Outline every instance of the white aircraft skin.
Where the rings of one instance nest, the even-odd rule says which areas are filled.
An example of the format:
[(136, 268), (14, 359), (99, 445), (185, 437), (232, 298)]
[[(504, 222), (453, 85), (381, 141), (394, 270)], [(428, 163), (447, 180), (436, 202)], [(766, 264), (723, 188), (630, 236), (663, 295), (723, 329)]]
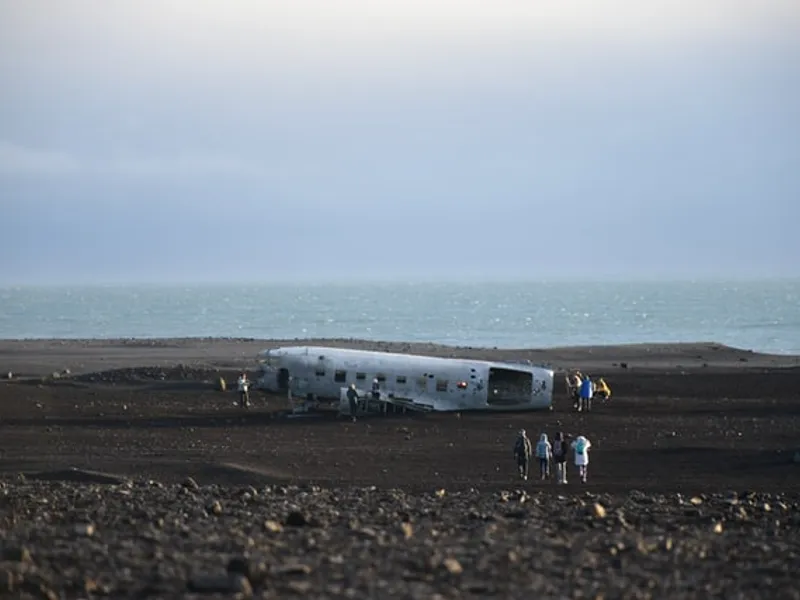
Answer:
[(514, 411), (547, 410), (552, 409), (554, 370), (532, 365), (437, 357), (314, 346), (290, 346), (265, 350), (258, 354), (262, 371), (256, 385), (268, 391), (286, 393), (289, 375), (293, 395), (312, 396), (319, 400), (341, 401), (344, 389), (354, 382), (362, 395), (369, 393), (374, 378), (378, 378), (382, 397), (392, 403), (418, 409), (446, 412), (455, 411)]

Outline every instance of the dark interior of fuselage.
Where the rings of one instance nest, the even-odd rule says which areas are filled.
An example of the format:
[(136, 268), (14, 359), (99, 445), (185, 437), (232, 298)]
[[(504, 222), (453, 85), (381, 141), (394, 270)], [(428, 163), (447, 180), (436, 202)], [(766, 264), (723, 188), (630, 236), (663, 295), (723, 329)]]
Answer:
[(530, 402), (532, 391), (533, 375), (529, 372), (505, 368), (490, 368), (489, 373), (487, 400), (490, 405), (498, 405), (521, 404)]
[(277, 380), (278, 390), (282, 393), (287, 393), (289, 386), (289, 380), (290, 374), (288, 369), (284, 368), (280, 368), (277, 374)]

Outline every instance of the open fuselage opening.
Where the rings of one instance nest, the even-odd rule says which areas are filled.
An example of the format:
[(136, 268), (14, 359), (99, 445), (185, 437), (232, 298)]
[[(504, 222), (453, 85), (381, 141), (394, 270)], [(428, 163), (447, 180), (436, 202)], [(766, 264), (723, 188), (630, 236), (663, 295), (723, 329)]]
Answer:
[(279, 368), (277, 375), (277, 387), (279, 392), (286, 393), (289, 388), (289, 378), (290, 374), (288, 369), (284, 368)]
[(533, 380), (533, 375), (529, 372), (503, 368), (489, 368), (487, 401), (489, 405), (519, 405), (529, 403), (531, 399)]

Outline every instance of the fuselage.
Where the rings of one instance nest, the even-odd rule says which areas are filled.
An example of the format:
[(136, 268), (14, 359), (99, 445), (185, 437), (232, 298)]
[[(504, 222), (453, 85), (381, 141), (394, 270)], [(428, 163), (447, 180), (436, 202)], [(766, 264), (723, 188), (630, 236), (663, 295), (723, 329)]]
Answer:
[(285, 392), (291, 388), (293, 394), (339, 402), (342, 389), (354, 383), (361, 393), (368, 392), (376, 378), (383, 396), (437, 411), (513, 411), (550, 409), (552, 402), (554, 372), (550, 369), (533, 365), (451, 358), (314, 346), (291, 346), (265, 350), (259, 354), (262, 370), (257, 386), (270, 391)]

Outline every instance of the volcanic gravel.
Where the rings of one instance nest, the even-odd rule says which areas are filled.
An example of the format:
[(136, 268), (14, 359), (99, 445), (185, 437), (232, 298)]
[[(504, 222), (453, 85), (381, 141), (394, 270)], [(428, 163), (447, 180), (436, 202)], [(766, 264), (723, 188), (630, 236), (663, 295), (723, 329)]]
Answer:
[(2, 544), (0, 591), (19, 597), (74, 598), (103, 595), (130, 598), (206, 595), (277, 597), (293, 596), (362, 598), (390, 597), (407, 598), (513, 596), (649, 598), (653, 597), (800, 598), (800, 496), (732, 492), (708, 496), (654, 495), (633, 491), (626, 495), (531, 493), (519, 488), (489, 493), (476, 490), (452, 493), (444, 489), (411, 495), (398, 490), (377, 488), (329, 489), (278, 486), (244, 487), (200, 486), (191, 478), (182, 484), (165, 485), (154, 481), (127, 482), (117, 485), (17, 481), (1, 484)]

